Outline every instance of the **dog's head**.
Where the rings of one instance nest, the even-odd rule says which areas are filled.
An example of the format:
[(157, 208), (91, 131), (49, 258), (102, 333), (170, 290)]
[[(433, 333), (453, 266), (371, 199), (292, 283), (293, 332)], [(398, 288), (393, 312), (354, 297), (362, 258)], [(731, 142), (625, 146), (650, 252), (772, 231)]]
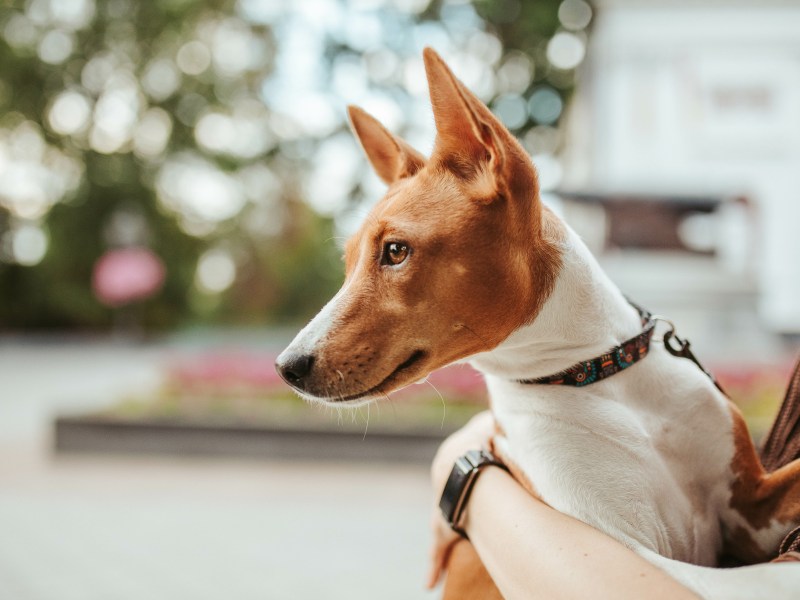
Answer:
[(534, 318), (553, 285), (559, 255), (545, 235), (549, 218), (540, 205), (536, 172), (526, 152), (483, 103), (463, 86), (434, 51), (426, 48), (424, 57), (437, 134), (432, 156), (427, 159), (357, 107), (349, 107), (351, 125), (375, 171), (390, 187), (345, 247), (346, 278), (342, 288), (278, 358), (276, 366), (283, 378), (304, 397), (334, 403), (353, 403), (376, 399), (427, 376), (431, 371), (465, 357), (494, 348), (514, 330)]

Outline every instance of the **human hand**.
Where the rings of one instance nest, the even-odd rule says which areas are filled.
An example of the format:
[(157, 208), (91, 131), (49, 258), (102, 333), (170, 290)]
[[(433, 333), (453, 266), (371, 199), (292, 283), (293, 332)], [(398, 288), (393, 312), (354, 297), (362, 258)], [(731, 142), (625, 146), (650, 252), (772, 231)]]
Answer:
[(463, 538), (453, 531), (442, 515), (438, 505), (443, 490), (456, 459), (470, 450), (489, 449), (490, 443), (495, 431), (495, 421), (490, 411), (485, 411), (475, 416), (463, 427), (447, 438), (440, 446), (433, 461), (431, 469), (431, 477), (434, 494), (434, 504), (431, 522), (433, 540), (430, 555), (431, 559), (427, 585), (428, 590), (434, 588), (443, 576), (449, 555), (455, 543)]

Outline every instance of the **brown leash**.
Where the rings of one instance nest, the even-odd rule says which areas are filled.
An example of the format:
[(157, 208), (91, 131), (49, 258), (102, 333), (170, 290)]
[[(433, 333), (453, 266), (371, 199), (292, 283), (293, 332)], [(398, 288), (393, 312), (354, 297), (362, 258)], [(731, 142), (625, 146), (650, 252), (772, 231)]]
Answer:
[(774, 422), (762, 445), (761, 454), (761, 460), (764, 467), (767, 471), (772, 472), (794, 460), (800, 457), (800, 358), (794, 369), (785, 397)]
[[(762, 445), (761, 452), (761, 460), (764, 467), (768, 472), (772, 472), (800, 457), (800, 358), (796, 364), (786, 393), (776, 418)], [(774, 562), (800, 561), (800, 527), (797, 527), (786, 536), (779, 548), (779, 555)]]

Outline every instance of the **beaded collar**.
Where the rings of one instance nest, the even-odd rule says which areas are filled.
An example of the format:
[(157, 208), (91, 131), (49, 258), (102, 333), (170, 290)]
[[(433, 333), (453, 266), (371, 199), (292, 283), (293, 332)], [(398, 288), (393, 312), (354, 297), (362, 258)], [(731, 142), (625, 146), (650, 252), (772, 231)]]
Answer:
[(517, 380), (517, 383), (528, 384), (568, 385), (578, 387), (588, 385), (609, 377), (629, 367), (647, 356), (657, 320), (647, 311), (629, 300), (630, 304), (639, 312), (642, 322), (643, 330), (637, 335), (597, 357), (579, 362), (559, 373), (552, 375), (538, 378)]

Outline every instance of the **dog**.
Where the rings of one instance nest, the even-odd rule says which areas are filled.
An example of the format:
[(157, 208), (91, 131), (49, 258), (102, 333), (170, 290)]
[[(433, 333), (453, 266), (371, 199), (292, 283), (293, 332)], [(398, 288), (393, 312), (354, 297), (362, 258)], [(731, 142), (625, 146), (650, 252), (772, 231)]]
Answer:
[[(587, 386), (551, 385), (572, 366), (642, 336), (644, 318), (606, 276), (579, 237), (540, 201), (536, 169), (519, 143), (482, 102), (461, 83), (433, 50), (426, 48), (424, 59), (437, 135), (431, 157), (426, 158), (358, 107), (349, 107), (350, 125), (377, 174), (389, 189), (345, 247), (345, 280), (341, 289), (279, 356), (275, 365), (283, 378), (304, 398), (333, 405), (356, 405), (377, 400), (453, 362), (468, 360), (485, 376), (497, 430), (493, 448), (527, 489), (554, 508), (594, 526), (639, 553), (701, 596), (715, 598), (800, 597), (800, 564), (759, 564), (774, 555), (783, 536), (800, 522), (800, 460), (769, 474), (763, 469), (740, 412), (696, 364), (671, 354), (657, 338), (638, 351), (635, 363)], [(723, 550), (749, 567), (714, 569)], [(491, 597), (492, 579), (485, 573), (483, 587), (472, 584), (475, 599)], [(447, 581), (455, 581), (465, 572), (451, 561)]]

